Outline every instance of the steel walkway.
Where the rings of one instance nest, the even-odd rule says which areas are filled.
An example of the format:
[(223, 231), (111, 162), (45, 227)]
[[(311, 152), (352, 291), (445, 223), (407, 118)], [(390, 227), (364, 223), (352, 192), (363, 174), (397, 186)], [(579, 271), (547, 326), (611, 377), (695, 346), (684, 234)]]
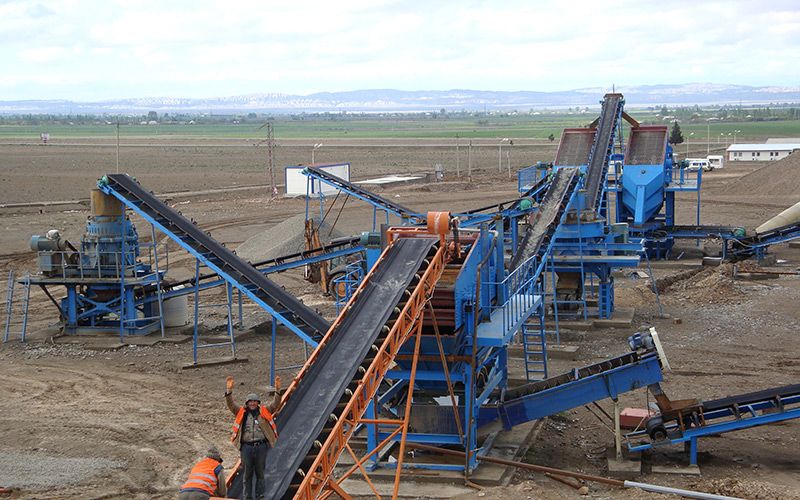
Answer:
[[(371, 373), (373, 363), (392, 325), (397, 321), (405, 302), (409, 300), (432, 259), (431, 254), (438, 251), (437, 238), (401, 238), (388, 248), (363, 283), (360, 291), (343, 311), (284, 397), (284, 405), (277, 414), (276, 420), (279, 436), (275, 447), (268, 450), (265, 469), (266, 483), (265, 498), (272, 499), (295, 496), (307, 475), (312, 476), (311, 470), (318, 462), (318, 454), (338, 456), (335, 450), (327, 449), (338, 422), (348, 420), (344, 414), (352, 405), (351, 400), (360, 387), (363, 373)], [(242, 494), (242, 478), (238, 473), (230, 483), (229, 496), (238, 497)]]
[(137, 181), (125, 174), (109, 174), (98, 182), (98, 188), (107, 194), (114, 196), (176, 242), (267, 311), (304, 340), (314, 346), (330, 326), (323, 317), (266, 277), (250, 264), (216, 241), (187, 218), (155, 197), (151, 192), (145, 190)]

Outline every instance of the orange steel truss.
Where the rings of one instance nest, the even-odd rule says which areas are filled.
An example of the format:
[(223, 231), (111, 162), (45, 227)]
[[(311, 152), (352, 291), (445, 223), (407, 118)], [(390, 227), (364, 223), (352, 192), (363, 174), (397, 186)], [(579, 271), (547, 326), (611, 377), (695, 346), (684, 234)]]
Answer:
[[(362, 419), (369, 403), (377, 393), (378, 388), (402, 345), (413, 335), (417, 335), (412, 373), (408, 391), (412, 391), (421, 335), (424, 310), (433, 293), (434, 289), (444, 270), (447, 252), (446, 245), (440, 245), (379, 349), (374, 360), (364, 374), (342, 414), (320, 450), (300, 486), (295, 498), (312, 499), (336, 494), (345, 498), (349, 497), (340, 485), (343, 478), (336, 482), (333, 477), (334, 468), (342, 452), (346, 450), (354, 455), (347, 443), (359, 423), (376, 423), (399, 426), (384, 443), (398, 434), (402, 434), (400, 459), (395, 480), (395, 497), (399, 484), (399, 477), (402, 467), (402, 451), (404, 447), (411, 397), (408, 398), (405, 417), (401, 420), (385, 419)], [(362, 472), (376, 496), (377, 492), (361, 466), (376, 450), (361, 459), (345, 474), (345, 478), (357, 469)], [(313, 360), (313, 356), (291, 384), (282, 401), (284, 403)], [(321, 343), (327, 342), (339, 320), (338, 318)], [(360, 286), (348, 307), (362, 289)], [(369, 275), (362, 284), (368, 281)], [(380, 259), (385, 256), (385, 250)]]

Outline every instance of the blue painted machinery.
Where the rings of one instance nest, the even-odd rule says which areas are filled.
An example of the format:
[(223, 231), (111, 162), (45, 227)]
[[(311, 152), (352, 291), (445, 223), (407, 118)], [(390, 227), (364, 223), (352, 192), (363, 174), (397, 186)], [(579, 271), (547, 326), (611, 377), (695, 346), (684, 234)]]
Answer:
[[(141, 248), (135, 227), (125, 215), (122, 204), (96, 190), (92, 194), (92, 211), (78, 249), (66, 240), (62, 240), (58, 231), (52, 230), (45, 236), (33, 236), (29, 246), (38, 253), (40, 274), (31, 277), (30, 283), (41, 287), (58, 307), (64, 331), (71, 334), (86, 330), (117, 331), (122, 335), (148, 334), (164, 326), (158, 302), (141, 300), (146, 296), (155, 295), (160, 288), (165, 271), (158, 268), (157, 256), (152, 246), (146, 247), (150, 262), (144, 263), (140, 254)], [(48, 290), (52, 286), (65, 286), (67, 296), (57, 302)]]
[(679, 444), (687, 444), (690, 465), (697, 465), (698, 440), (702, 437), (717, 436), (726, 433), (789, 420), (800, 418), (800, 384), (779, 387), (702, 402), (695, 399), (672, 401), (664, 394), (659, 385), (655, 384), (650, 388), (656, 397), (659, 413), (649, 418), (645, 423), (645, 428), (627, 435), (629, 451), (642, 451)]

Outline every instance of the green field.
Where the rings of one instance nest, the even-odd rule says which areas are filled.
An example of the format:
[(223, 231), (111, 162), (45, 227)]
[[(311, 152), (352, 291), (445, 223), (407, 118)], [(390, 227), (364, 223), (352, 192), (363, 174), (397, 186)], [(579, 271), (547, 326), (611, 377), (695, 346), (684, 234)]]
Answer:
[[(456, 138), (495, 138), (499, 137), (545, 139), (552, 133), (557, 139), (564, 128), (584, 126), (595, 117), (590, 113), (584, 114), (554, 114), (507, 116), (489, 116), (477, 118), (425, 118), (421, 117), (389, 118), (304, 119), (279, 118), (274, 121), (275, 137), (279, 139), (374, 138)], [(250, 139), (264, 138), (265, 133), (260, 123), (218, 123), (214, 124), (190, 124), (123, 125), (119, 128), (122, 138)], [(766, 137), (800, 137), (800, 120), (754, 122), (713, 122), (708, 129), (705, 123), (682, 123), (681, 127), (685, 138), (692, 142), (705, 140), (708, 132), (711, 140), (732, 141), (734, 131), (738, 129), (737, 142), (744, 140), (762, 141)], [(39, 133), (49, 132), (52, 140), (75, 138), (114, 138), (117, 126), (97, 123), (81, 124), (48, 123), (37, 125), (18, 125), (0, 124), (0, 138), (31, 140), (39, 141)], [(645, 123), (654, 122), (652, 113), (634, 113), (634, 117)]]

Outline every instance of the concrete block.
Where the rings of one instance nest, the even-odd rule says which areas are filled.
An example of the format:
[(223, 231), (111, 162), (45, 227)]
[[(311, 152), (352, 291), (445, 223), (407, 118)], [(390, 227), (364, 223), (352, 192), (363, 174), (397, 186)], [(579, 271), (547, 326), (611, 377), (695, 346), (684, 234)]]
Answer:
[(575, 345), (565, 345), (547, 345), (548, 357), (550, 359), (556, 359), (569, 360), (573, 361), (578, 359), (579, 355), (579, 346)]
[(641, 473), (641, 460), (617, 460), (614, 458), (608, 458), (607, 463), (609, 476), (619, 478), (630, 479), (637, 478)]
[(697, 476), (702, 475), (700, 471), (699, 466), (695, 465), (678, 466), (674, 465), (652, 465), (651, 467), (652, 473), (676, 474), (687, 475), (692, 475)]

